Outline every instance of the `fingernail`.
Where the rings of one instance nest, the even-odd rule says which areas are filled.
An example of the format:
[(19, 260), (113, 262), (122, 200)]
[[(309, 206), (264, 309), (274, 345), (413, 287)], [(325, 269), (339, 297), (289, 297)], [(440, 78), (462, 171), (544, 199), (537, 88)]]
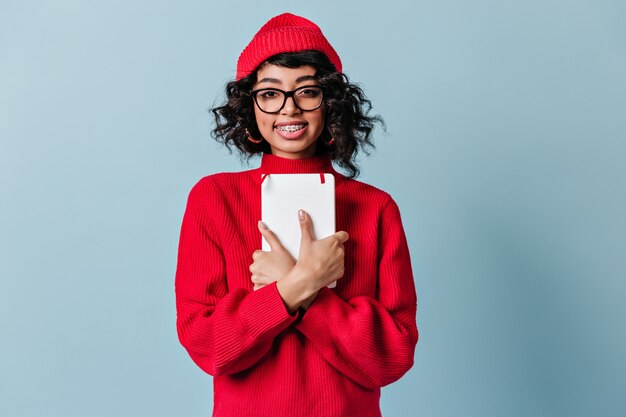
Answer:
[(263, 222), (259, 220), (258, 222), (258, 226), (264, 229), (267, 229), (267, 225)]
[(304, 211), (301, 209), (299, 209), (298, 212), (298, 216), (300, 220), (303, 220), (304, 218)]

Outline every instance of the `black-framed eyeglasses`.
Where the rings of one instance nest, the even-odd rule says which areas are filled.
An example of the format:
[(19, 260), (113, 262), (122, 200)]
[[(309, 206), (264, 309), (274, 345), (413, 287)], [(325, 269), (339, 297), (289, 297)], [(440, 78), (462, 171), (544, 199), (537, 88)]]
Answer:
[(292, 97), (294, 101), (295, 106), (302, 111), (312, 111), (318, 109), (323, 104), (323, 91), (321, 87), (317, 86), (302, 86), (290, 91), (286, 91), (275, 88), (265, 88), (249, 91), (259, 109), (265, 113), (274, 114), (280, 112), (283, 108), (286, 102), (287, 98)]

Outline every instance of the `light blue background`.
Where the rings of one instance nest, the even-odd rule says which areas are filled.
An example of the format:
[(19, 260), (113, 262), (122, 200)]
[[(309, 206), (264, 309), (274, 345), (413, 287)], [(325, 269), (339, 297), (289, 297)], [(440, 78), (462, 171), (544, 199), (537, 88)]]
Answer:
[(626, 186), (626, 7), (623, 1), (486, 0), (392, 1), (241, 2), (211, 1), (0, 1), (0, 410), (1, 416), (210, 416), (212, 396), (211, 379), (192, 363), (176, 337), (173, 282), (180, 223), (189, 189), (202, 175), (250, 168), (211, 140), (208, 108), (222, 97), (224, 84), (234, 76), (237, 55), (265, 21), (286, 10), (317, 21), (342, 58), (347, 75), (362, 85), (388, 124), (388, 134), (376, 132), (377, 151), (359, 159), (364, 173), (359, 179), (390, 192), (400, 207), (411, 251), (419, 299), (418, 322), (420, 333), (415, 366), (399, 381), (383, 389), (382, 406), (385, 416), (625, 416), (626, 375), (626, 306)]

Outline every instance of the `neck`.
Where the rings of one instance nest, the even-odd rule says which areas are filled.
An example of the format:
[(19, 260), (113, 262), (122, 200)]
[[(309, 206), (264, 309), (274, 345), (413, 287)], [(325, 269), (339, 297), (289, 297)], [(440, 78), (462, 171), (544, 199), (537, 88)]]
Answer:
[(333, 167), (330, 154), (325, 154), (299, 159), (291, 159), (270, 154), (265, 153), (262, 157), (260, 169), (262, 173), (310, 173), (329, 172), (334, 174), (336, 172)]

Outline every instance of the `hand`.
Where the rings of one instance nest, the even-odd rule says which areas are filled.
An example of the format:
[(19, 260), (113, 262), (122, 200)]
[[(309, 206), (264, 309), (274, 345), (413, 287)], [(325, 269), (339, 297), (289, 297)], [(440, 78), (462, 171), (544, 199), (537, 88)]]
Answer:
[(299, 216), (301, 228), (301, 241), (299, 254), (297, 265), (301, 269), (309, 272), (309, 280), (316, 292), (320, 289), (343, 277), (344, 271), (344, 263), (345, 253), (343, 244), (349, 239), (348, 233), (344, 231), (337, 232), (319, 240), (315, 240), (312, 221), (309, 215), (304, 210), (300, 210), (302, 217)]
[(286, 250), (276, 235), (261, 222), (259, 222), (258, 226), (261, 233), (270, 246), (271, 250), (269, 251), (256, 250), (252, 255), (254, 262), (250, 265), (249, 269), (252, 274), (251, 278), (254, 285), (254, 291), (282, 278), (292, 269), (296, 262), (289, 252)]
[(340, 231), (320, 240), (314, 239), (312, 220), (308, 214), (302, 210), (302, 217), (299, 216), (301, 231), (301, 242), (298, 260), (290, 272), (277, 282), (277, 287), (283, 301), (291, 313), (301, 306), (306, 309), (311, 305), (319, 290), (343, 276), (344, 272), (344, 243), (349, 237), (347, 232)]

